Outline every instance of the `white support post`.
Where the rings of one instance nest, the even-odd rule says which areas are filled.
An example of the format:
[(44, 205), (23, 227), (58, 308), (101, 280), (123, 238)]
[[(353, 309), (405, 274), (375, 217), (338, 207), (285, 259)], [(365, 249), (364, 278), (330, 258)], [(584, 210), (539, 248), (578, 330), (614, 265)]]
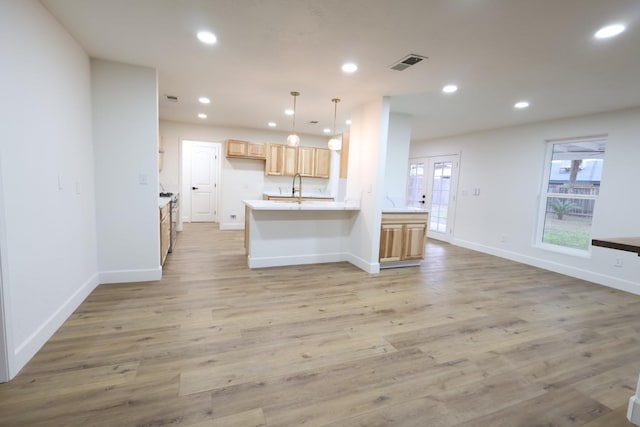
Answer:
[(628, 409), (627, 413), (627, 417), (630, 422), (636, 425), (640, 426), (640, 377), (639, 379), (635, 395), (630, 397)]

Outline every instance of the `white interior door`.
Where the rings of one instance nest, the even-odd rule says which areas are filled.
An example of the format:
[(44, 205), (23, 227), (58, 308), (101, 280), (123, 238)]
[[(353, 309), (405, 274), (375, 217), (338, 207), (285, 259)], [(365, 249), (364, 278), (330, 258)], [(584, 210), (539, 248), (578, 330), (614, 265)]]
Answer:
[(183, 192), (182, 205), (184, 209), (183, 220), (193, 222), (218, 222), (218, 198), (219, 160), (220, 144), (196, 141), (183, 141), (183, 186)]
[(450, 242), (453, 237), (453, 233), (455, 214), (455, 208), (457, 196), (457, 183), (459, 164), (459, 155), (416, 158), (410, 160), (410, 174), (408, 184), (408, 206), (421, 207), (429, 209), (428, 237)]

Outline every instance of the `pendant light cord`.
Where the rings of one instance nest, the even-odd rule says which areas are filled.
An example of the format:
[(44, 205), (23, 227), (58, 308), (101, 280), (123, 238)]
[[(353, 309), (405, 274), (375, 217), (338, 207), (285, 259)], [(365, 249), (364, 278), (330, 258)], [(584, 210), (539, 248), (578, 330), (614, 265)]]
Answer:
[(337, 108), (337, 103), (341, 101), (339, 100), (341, 99), (335, 98), (331, 101), (334, 102), (334, 119), (333, 134), (335, 137), (336, 133), (336, 126)]

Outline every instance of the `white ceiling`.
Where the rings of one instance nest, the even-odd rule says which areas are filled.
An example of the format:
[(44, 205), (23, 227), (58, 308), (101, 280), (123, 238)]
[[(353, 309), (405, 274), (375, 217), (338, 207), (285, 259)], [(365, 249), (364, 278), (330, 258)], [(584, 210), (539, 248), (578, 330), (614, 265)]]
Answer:
[[(321, 134), (324, 127), (333, 127), (333, 97), (343, 99), (338, 105), (338, 131), (345, 131), (350, 109), (384, 95), (390, 96), (392, 111), (413, 115), (412, 139), (424, 139), (510, 125), (619, 109), (640, 105), (640, 0), (131, 0), (41, 0), (93, 57), (158, 68), (161, 118), (176, 121), (268, 129), (267, 122), (277, 121), (279, 130), (290, 131), (291, 119), (282, 112), (292, 106), (291, 90), (301, 91), (297, 109), (297, 129), (302, 133)], [(597, 28), (616, 22), (626, 23), (627, 31), (614, 39), (596, 40), (592, 37)], [(388, 68), (409, 53), (426, 55), (429, 59), (399, 73)], [(201, 44), (194, 35), (204, 28), (218, 35), (218, 44), (211, 46)], [(360, 70), (349, 76), (339, 69), (348, 60), (357, 63)], [(457, 83), (460, 91), (450, 96), (440, 92), (446, 83)], [(515, 111), (514, 102), (527, 99), (532, 107)], [(212, 98), (210, 106), (201, 106), (196, 99), (202, 95)], [(180, 97), (177, 105), (165, 101), (165, 93)], [(209, 115), (204, 121), (196, 117), (200, 111)]]

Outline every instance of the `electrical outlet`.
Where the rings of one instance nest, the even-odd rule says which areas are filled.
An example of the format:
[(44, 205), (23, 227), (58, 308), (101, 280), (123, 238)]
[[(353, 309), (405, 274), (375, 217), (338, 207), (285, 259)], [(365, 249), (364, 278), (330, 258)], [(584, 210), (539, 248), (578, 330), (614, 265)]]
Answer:
[(236, 220), (237, 216), (236, 214), (230, 214), (230, 219), (232, 220)]

